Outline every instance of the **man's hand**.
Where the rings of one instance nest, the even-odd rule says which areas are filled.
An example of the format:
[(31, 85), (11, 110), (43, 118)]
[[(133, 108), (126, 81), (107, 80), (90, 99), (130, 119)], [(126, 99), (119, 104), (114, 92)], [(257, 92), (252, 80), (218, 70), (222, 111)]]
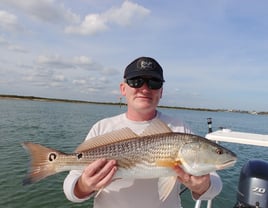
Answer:
[(92, 163), (87, 166), (78, 180), (75, 186), (74, 192), (77, 197), (80, 198), (84, 198), (88, 196), (95, 191), (97, 191), (106, 186), (110, 183), (117, 169), (116, 165), (116, 161), (114, 160), (98, 159)]
[(183, 184), (192, 191), (193, 196), (196, 200), (197, 199), (209, 189), (210, 185), (210, 176), (209, 174), (201, 176), (193, 176), (186, 173), (181, 167), (177, 166), (175, 167), (174, 168), (175, 172), (177, 173), (179, 182)]

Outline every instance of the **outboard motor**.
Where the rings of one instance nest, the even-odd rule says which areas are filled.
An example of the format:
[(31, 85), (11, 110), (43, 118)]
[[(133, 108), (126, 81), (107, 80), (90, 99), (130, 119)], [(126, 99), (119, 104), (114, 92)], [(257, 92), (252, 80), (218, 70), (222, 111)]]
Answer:
[(262, 160), (250, 160), (241, 168), (239, 183), (237, 193), (237, 202), (234, 208), (268, 208), (268, 162), (266, 162)]

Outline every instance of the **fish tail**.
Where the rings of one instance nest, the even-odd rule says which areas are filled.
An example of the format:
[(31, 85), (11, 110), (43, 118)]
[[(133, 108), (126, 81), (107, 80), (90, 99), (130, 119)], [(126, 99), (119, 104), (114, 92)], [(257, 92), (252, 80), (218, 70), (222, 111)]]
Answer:
[(22, 145), (25, 149), (29, 151), (31, 157), (31, 161), (29, 171), (26, 177), (23, 181), (23, 185), (27, 185), (36, 182), (40, 180), (56, 173), (57, 173), (57, 171), (55, 163), (57, 163), (58, 156), (63, 153), (53, 149), (45, 147), (39, 144), (35, 144), (30, 142), (26, 142), (22, 143)]

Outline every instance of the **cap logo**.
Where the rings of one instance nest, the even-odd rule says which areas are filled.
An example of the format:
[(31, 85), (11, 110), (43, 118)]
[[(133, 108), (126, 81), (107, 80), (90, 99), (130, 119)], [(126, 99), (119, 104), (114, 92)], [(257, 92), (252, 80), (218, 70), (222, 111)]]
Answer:
[(155, 64), (151, 61), (147, 60), (149, 61), (145, 60), (142, 60), (137, 63), (137, 68), (142, 69), (140, 70), (144, 70), (149, 69), (150, 70), (155, 68)]

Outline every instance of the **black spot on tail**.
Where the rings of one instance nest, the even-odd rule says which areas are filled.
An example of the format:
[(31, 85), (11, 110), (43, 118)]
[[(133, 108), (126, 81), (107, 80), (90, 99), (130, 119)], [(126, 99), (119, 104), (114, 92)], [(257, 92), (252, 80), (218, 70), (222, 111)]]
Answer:
[(58, 156), (54, 153), (50, 153), (49, 156), (49, 160), (50, 162), (54, 161), (57, 157)]

